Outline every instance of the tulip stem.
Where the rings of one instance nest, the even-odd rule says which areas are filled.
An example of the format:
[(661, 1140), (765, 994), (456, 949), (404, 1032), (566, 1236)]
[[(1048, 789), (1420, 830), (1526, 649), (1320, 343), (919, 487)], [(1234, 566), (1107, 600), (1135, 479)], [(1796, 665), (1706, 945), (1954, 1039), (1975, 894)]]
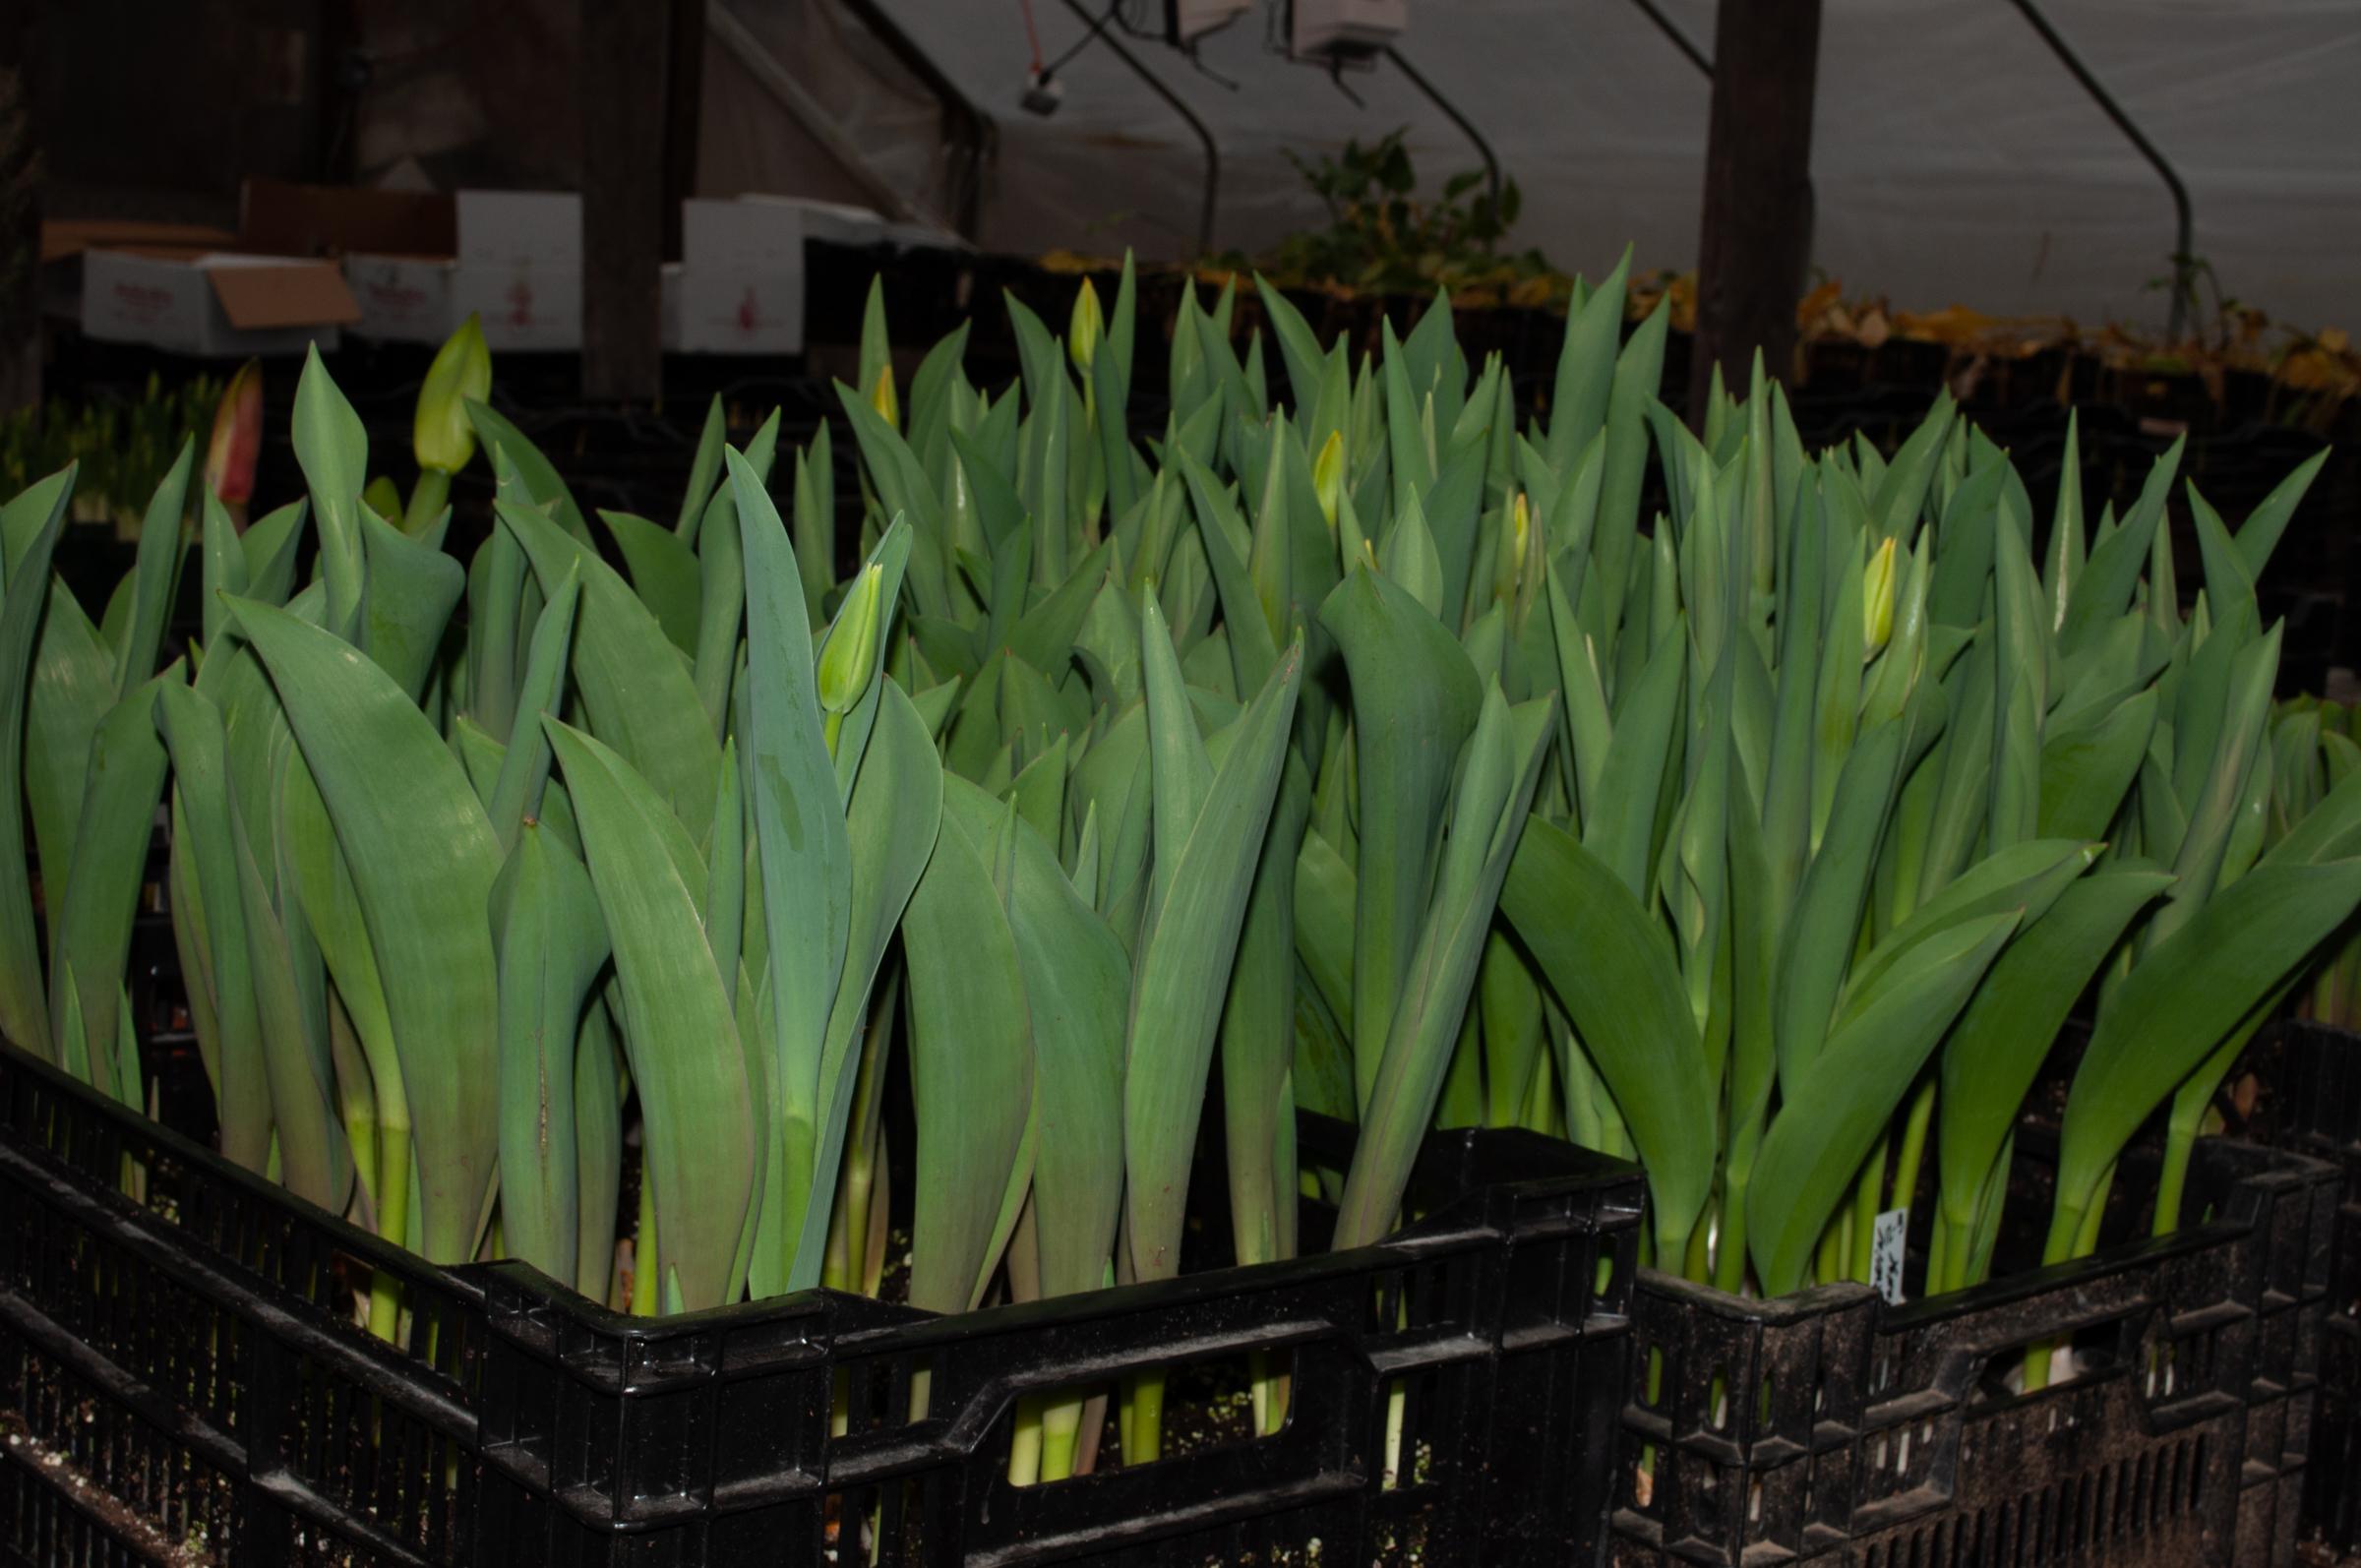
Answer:
[[(410, 1133), (405, 1105), (401, 1121), (387, 1117), (380, 1121), (377, 1212), (379, 1236), (397, 1245), (406, 1245), (410, 1192)], [(400, 1283), (394, 1275), (380, 1271), (372, 1280), (369, 1332), (381, 1339), (392, 1343), (397, 1336), (402, 1293)]]
[(424, 531), (446, 505), (452, 476), (448, 471), (430, 466), (421, 467), (418, 478), (410, 494), (400, 525), (405, 534), (416, 535)]
[(643, 1154), (635, 1251), (634, 1277), (630, 1311), (633, 1316), (654, 1316), (657, 1310), (657, 1225), (651, 1175)]

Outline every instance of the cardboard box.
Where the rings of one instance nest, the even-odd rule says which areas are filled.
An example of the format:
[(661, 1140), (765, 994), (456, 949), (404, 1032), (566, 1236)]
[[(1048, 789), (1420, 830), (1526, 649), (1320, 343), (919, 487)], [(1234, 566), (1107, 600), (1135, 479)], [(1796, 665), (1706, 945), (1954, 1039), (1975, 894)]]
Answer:
[(683, 259), (678, 271), (677, 332), (668, 345), (689, 353), (794, 354), (803, 349), (805, 313), (803, 211), (793, 203), (692, 199), (683, 208)]
[(577, 350), (581, 342), (581, 203), (576, 192), (461, 192), (456, 195), (457, 263), (453, 293), (453, 326), (471, 312), (478, 314), (492, 350)]
[(660, 282), (661, 347), (666, 352), (678, 352), (683, 350), (684, 281), (684, 264), (675, 262), (660, 264)]
[[(575, 193), (462, 191), (454, 196), (422, 197), (399, 193), (410, 204), (407, 228), (391, 223), (395, 210), (389, 204), (362, 216), (375, 227), (370, 244), (349, 249), (343, 265), (363, 317), (355, 332), (376, 339), (441, 344), (472, 311), (479, 316), (488, 345), (495, 351), (566, 351), (580, 345), (581, 272), (580, 199)], [(448, 226), (437, 220), (448, 210)]]
[(241, 186), (240, 233), (242, 249), (286, 255), (341, 258), (353, 254), (446, 258), (455, 254), (455, 202), (446, 193), (312, 185), (249, 176)]
[(85, 332), (97, 339), (146, 343), (171, 351), (211, 358), (300, 354), (309, 343), (333, 350), (338, 342), (337, 328), (358, 320), (359, 310), (337, 267), (331, 262), (162, 247), (88, 250), (82, 252), (81, 317)]
[(356, 254), (344, 257), (344, 272), (360, 313), (353, 332), (373, 339), (441, 344), (463, 318), (454, 311), (456, 261), (449, 257)]

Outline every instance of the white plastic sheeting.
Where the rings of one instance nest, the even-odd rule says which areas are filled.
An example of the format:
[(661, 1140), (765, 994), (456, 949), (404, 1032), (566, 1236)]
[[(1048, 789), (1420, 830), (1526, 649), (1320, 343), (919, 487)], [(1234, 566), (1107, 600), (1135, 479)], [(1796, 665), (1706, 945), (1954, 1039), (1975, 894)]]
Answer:
[[(1882, 293), (1904, 308), (1965, 303), (1986, 311), (2161, 322), (2165, 299), (2144, 285), (2168, 271), (2175, 227), (2166, 189), (2006, 0), (1825, 0), (1815, 126), (1816, 265), (1854, 291)], [(2361, 78), (2361, 0), (2048, 0), (2049, 16), (2183, 173), (2195, 202), (2196, 247), (2231, 293), (2294, 324), (2361, 326), (2361, 138), (2352, 109)], [(1517, 240), (1595, 276), (1629, 240), (1642, 268), (1694, 265), (1710, 86), (1629, 0), (1414, 0), (1401, 51), (1483, 129), (1525, 197)], [(1020, 0), (879, 0), (1000, 127), (979, 236), (986, 248), (1029, 253), (1058, 246), (1177, 258), (1194, 249), (1204, 157), (1190, 131), (1101, 42), (1059, 71), (1064, 103), (1047, 120), (1018, 107), (1030, 54)], [(1234, 91), (1161, 45), (1125, 38), (1125, 46), (1210, 124), (1222, 155), (1215, 246), (1252, 251), (1322, 215), (1290, 161), (1403, 126), (1426, 186), (1479, 161), (1467, 138), (1391, 67), (1345, 76), (1358, 106), (1317, 71), (1269, 52), (1265, 1), (1202, 48), (1202, 63)], [(1045, 54), (1060, 53), (1085, 30), (1065, 0), (1031, 0)], [(1661, 0), (1710, 51), (1714, 0)], [(888, 168), (907, 158), (877, 131), (876, 161)], [(806, 0), (729, 0), (745, 16)], [(896, 135), (923, 134), (902, 114)]]

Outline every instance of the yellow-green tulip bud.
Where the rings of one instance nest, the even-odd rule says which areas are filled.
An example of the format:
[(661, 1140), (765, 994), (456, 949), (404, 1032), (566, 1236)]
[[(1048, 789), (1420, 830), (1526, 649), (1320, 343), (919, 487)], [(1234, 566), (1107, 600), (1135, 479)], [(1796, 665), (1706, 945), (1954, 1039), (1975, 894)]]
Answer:
[(845, 597), (818, 654), (816, 672), (818, 699), (825, 712), (841, 715), (856, 705), (868, 689), (876, 667), (883, 588), (882, 568), (873, 563), (865, 568)]
[(1864, 660), (1884, 648), (1892, 633), (1898, 579), (1896, 540), (1889, 538), (1881, 543), (1865, 568), (1862, 600)]
[(1524, 492), (1520, 491), (1513, 498), (1508, 524), (1499, 543), (1495, 566), (1495, 597), (1503, 601), (1513, 599), (1521, 579), (1523, 564), (1530, 548), (1531, 520), (1529, 502)]
[(464, 467), (475, 451), (475, 434), (466, 412), (466, 401), (485, 399), (491, 388), (491, 358), (477, 315), (471, 314), (437, 352), (421, 388), (416, 407), (413, 438), (414, 455), (419, 467), (453, 474)]
[(370, 482), (360, 497), (380, 517), (393, 524), (399, 526), (403, 513), (403, 507), (397, 488), (390, 476), (381, 474)]
[(1071, 311), (1067, 339), (1067, 351), (1072, 364), (1085, 378), (1089, 376), (1097, 349), (1104, 334), (1104, 319), (1099, 300), (1092, 282), (1086, 277), (1082, 281)]
[(1323, 445), (1314, 462), (1312, 475), (1318, 502), (1327, 524), (1333, 531), (1336, 526), (1339, 499), (1343, 491), (1345, 459), (1341, 431), (1332, 431)]
[(888, 426), (899, 429), (899, 407), (890, 364), (881, 365), (870, 392), (872, 407)]

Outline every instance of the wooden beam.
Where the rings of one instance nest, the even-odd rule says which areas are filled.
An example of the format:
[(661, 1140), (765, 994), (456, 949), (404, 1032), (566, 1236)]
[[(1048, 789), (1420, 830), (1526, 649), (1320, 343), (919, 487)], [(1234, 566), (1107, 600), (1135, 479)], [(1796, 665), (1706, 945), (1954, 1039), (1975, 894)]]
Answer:
[(1809, 267), (1812, 227), (1810, 147), (1822, 0), (1719, 0), (1714, 55), (1715, 69), (1699, 260), (1699, 291), (1689, 405), (1692, 423), (1701, 422), (1712, 370), (1718, 363), (1730, 386), (1743, 389), (1758, 346), (1773, 376), (1790, 376), (1796, 336), (1795, 310)]
[(663, 198), (664, 255), (667, 260), (681, 260), (681, 203), (696, 194), (701, 124), (701, 83), (705, 41), (707, 0), (670, 0), (670, 30), (665, 110), (665, 184)]
[(583, 394), (593, 399), (653, 400), (661, 392), (660, 260), (664, 235), (666, 52), (671, 22), (666, 8), (639, 0), (581, 0), (580, 91), (583, 200), (582, 358)]
[(40, 59), (40, 4), (0, 4), (0, 413), (37, 404), (40, 398), (42, 332), (39, 307), (40, 205), (40, 144), (33, 64)]

